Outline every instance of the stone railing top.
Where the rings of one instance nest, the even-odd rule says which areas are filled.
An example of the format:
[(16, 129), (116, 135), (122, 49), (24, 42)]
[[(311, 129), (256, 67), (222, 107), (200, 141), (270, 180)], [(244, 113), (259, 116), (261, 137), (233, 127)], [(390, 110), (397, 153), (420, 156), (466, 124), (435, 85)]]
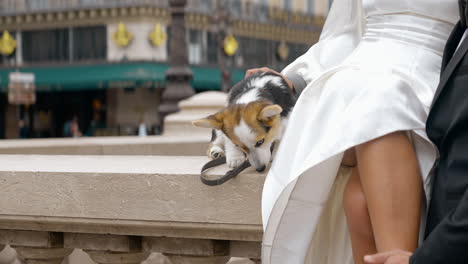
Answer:
[(205, 92), (194, 95), (187, 99), (180, 102), (178, 106), (182, 109), (186, 109), (207, 108), (222, 108), (226, 103), (227, 98), (227, 94), (223, 92), (215, 91), (208, 91), (210, 92)]
[(190, 142), (202, 140), (208, 142), (210, 138), (210, 133), (208, 129), (206, 135), (196, 134), (190, 137), (183, 137), (176, 135), (152, 136), (139, 137), (137, 136), (126, 136), (104, 137), (91, 137), (69, 138), (52, 138), (30, 139), (14, 139), (0, 140), (0, 149), (16, 147), (29, 147), (50, 146), (48, 147), (57, 146), (75, 146), (94, 145), (101, 144), (99, 145), (134, 144), (142, 144), (165, 143), (169, 143)]
[[(199, 179), (199, 172), (202, 165), (207, 161), (206, 157), (129, 156), (52, 156), (30, 155), (0, 155), (0, 226), (4, 229), (9, 229), (106, 234), (158, 236), (230, 240), (261, 241), (261, 209), (260, 202), (264, 176), (248, 169), (236, 178), (218, 187), (204, 186)], [(226, 171), (227, 167), (220, 167), (213, 170), (212, 174), (219, 176)]]
[(173, 135), (138, 137), (93, 137), (71, 138), (37, 139), (7, 140), (0, 140), (0, 154), (29, 154), (52, 155), (157, 155), (184, 156), (203, 155), (206, 151), (207, 145), (210, 139), (210, 131), (206, 129), (200, 133), (191, 133), (190, 136)]

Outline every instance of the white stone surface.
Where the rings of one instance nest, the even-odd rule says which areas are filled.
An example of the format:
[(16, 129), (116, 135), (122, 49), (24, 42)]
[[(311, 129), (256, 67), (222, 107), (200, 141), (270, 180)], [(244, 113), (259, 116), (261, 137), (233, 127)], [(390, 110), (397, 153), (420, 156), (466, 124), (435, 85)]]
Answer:
[(164, 129), (164, 134), (167, 135), (210, 135), (211, 131), (210, 129), (194, 127), (191, 121), (198, 119), (214, 114), (225, 106), (227, 98), (227, 94), (222, 92), (212, 91), (197, 94), (179, 103), (180, 111), (176, 113), (167, 116), (165, 120)]

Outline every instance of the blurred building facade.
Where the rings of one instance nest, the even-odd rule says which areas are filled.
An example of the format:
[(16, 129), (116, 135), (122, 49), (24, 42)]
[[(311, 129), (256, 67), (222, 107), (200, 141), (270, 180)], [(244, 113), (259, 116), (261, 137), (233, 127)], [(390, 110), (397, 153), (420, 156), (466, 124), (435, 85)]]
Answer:
[[(144, 123), (151, 129), (150, 134), (157, 133), (160, 122), (158, 112), (161, 92), (165, 86), (165, 73), (168, 68), (168, 50), (172, 48), (169, 39), (171, 32), (168, 0), (1, 0), (0, 7), (0, 54), (0, 138), (14, 138), (21, 134), (30, 137), (58, 137), (67, 135), (67, 125), (76, 119), (81, 132), (85, 135), (111, 135), (134, 134), (139, 124)], [(186, 11), (187, 42), (189, 61), (194, 76), (192, 85), (197, 92), (209, 90), (221, 90), (223, 85), (229, 85), (242, 79), (246, 68), (264, 66), (281, 69), (304, 52), (317, 40), (331, 0), (188, 0)], [(16, 105), (8, 103), (9, 74), (14, 71), (33, 73), (36, 99), (34, 104)]]

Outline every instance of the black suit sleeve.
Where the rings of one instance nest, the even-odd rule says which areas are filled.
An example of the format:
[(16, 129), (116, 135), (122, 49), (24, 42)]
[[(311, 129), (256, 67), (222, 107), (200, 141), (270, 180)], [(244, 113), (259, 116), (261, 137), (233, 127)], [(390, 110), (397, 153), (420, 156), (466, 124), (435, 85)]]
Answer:
[(430, 234), (422, 245), (413, 255), (410, 260), (410, 264), (457, 264), (468, 263), (468, 191), (465, 192), (457, 207), (453, 210), (443, 220)]

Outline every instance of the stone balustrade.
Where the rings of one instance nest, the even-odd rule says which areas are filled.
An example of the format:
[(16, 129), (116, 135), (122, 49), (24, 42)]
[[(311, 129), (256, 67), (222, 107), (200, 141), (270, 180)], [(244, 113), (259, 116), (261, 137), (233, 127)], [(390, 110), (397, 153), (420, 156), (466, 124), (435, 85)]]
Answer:
[[(0, 232), (0, 245), (11, 245), (26, 264), (60, 263), (75, 249), (82, 249), (96, 263), (108, 264), (129, 263), (141, 263), (153, 252), (165, 254), (167, 263), (178, 264), (190, 263), (194, 264), (227, 263), (231, 257), (248, 258), (259, 264), (262, 234), (260, 200), (264, 176), (249, 169), (234, 179), (218, 187), (204, 186), (199, 180), (199, 171), (207, 157), (151, 156), (78, 156), (30, 155), (0, 155)], [(220, 167), (213, 170), (213, 175), (220, 176), (227, 168)]]

